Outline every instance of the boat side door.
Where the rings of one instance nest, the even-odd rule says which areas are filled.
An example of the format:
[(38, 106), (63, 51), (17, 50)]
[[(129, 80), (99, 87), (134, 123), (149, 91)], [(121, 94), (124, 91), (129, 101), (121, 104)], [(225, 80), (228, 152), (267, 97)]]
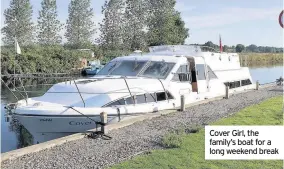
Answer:
[(190, 82), (191, 77), (190, 72), (189, 64), (185, 63), (181, 65), (180, 66), (176, 72), (175, 72), (173, 77), (171, 81), (172, 82), (175, 84), (174, 87), (175, 92), (181, 94), (179, 95), (189, 94), (192, 90)]
[(208, 92), (208, 78), (206, 74), (206, 68), (204, 63), (197, 63), (195, 66), (196, 70), (197, 80), (198, 89), (198, 93), (203, 93)]

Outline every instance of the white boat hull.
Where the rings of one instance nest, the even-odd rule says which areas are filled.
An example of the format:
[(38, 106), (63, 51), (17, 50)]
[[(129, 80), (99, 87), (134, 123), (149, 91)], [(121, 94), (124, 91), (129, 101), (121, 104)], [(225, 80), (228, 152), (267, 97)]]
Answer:
[[(156, 112), (162, 110), (175, 109), (180, 107), (181, 100), (181, 96), (185, 96), (185, 103), (190, 104), (207, 99), (216, 97), (225, 96), (226, 86), (230, 88), (229, 93), (232, 93), (255, 88), (248, 68), (241, 68), (238, 54), (232, 53), (222, 53), (202, 52), (201, 49), (191, 46), (163, 46), (151, 49), (149, 54), (141, 56), (134, 55), (116, 58), (104, 67), (98, 75), (92, 78), (59, 83), (54, 85), (42, 96), (19, 101), (15, 112), (15, 116), (20, 122), (35, 138), (36, 142), (46, 141), (54, 138), (85, 131), (96, 128), (95, 121), (100, 121), (100, 113), (105, 111), (108, 115), (108, 123), (114, 123), (130, 118), (146, 113)], [(86, 116), (93, 118), (89, 120)]]

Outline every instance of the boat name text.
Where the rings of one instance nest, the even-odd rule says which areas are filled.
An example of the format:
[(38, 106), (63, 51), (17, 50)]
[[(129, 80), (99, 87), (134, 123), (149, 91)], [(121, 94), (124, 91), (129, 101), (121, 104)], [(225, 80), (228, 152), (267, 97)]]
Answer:
[(79, 122), (71, 121), (70, 120), (69, 125), (91, 125), (91, 122)]

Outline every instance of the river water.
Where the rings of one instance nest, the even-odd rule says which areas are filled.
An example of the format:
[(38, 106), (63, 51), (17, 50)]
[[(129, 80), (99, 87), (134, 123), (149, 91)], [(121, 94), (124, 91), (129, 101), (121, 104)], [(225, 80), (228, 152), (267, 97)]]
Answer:
[[(8, 103), (14, 101), (13, 98), (12, 94), (4, 88), (2, 88), (1, 93), (1, 153), (9, 151), (27, 146), (31, 144), (32, 142), (32, 138), (30, 134), (20, 125), (16, 123), (11, 122), (11, 118), (9, 122), (5, 122), (5, 116), (4, 118), (5, 111), (4, 107), (6, 103)], [(267, 66), (261, 67), (257, 66), (259, 67), (252, 67), (250, 68), (250, 72), (254, 81), (258, 80), (261, 84), (272, 82), (279, 78), (281, 76), (283, 76), (283, 66)], [(37, 90), (41, 89), (42, 93), (48, 89), (48, 86), (47, 86), (43, 88), (31, 88), (30, 90)]]

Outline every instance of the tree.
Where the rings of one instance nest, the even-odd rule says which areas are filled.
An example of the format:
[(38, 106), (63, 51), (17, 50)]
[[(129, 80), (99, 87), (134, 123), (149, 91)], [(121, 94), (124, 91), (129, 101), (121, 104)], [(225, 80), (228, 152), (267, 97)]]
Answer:
[(122, 50), (124, 45), (123, 46), (123, 42), (124, 26), (123, 26), (125, 21), (124, 18), (124, 12), (125, 4), (123, 0), (110, 0), (108, 1), (106, 0), (104, 5), (102, 9), (102, 14), (104, 14), (104, 18), (101, 24), (100, 25), (100, 33), (101, 31), (100, 37), (98, 40), (99, 44), (101, 45), (104, 50)]
[(236, 52), (239, 53), (241, 53), (243, 50), (244, 52), (245, 46), (241, 44), (237, 44), (236, 48)]
[(184, 44), (186, 38), (189, 37), (188, 30), (188, 29), (184, 27), (185, 25), (184, 20), (183, 22), (181, 18), (179, 12), (175, 11), (175, 7), (176, 1), (174, 0), (156, 0), (154, 1), (149, 1), (149, 10), (150, 16), (149, 14), (148, 29), (148, 45), (152, 46), (153, 45), (167, 45)]
[(210, 47), (216, 50), (220, 47), (219, 46), (215, 44), (211, 41), (209, 41), (207, 42), (202, 46), (204, 46)]
[(9, 8), (8, 8), (4, 10), (5, 22), (4, 21), (5, 25), (1, 30), (4, 36), (3, 39), (2, 39), (5, 45), (10, 45), (14, 43), (15, 38), (15, 36), (20, 45), (27, 45), (32, 43), (34, 39), (34, 28), (32, 20), (32, 11), (33, 13), (32, 7), (30, 3), (30, 0), (11, 0)]
[(256, 45), (252, 44), (246, 47), (247, 51), (252, 52), (258, 52), (258, 47)]
[(226, 52), (230, 51), (229, 50), (229, 46), (225, 45), (223, 47), (223, 51)]
[(126, 49), (134, 51), (134, 50), (139, 49), (144, 49), (147, 45), (146, 38), (146, 34), (145, 27), (146, 29), (147, 11), (148, 1), (146, 0), (138, 0), (140, 1), (134, 0), (126, 0), (125, 22), (125, 26), (124, 31), (125, 31), (124, 35), (125, 35), (123, 39), (124, 43)]
[(73, 46), (73, 48), (82, 48), (92, 43), (92, 39), (93, 35), (95, 32), (94, 26), (95, 26), (93, 21), (92, 20), (94, 15), (93, 10), (90, 6), (91, 5), (90, 0), (71, 0), (68, 9), (69, 14), (66, 25), (66, 30), (65, 37), (66, 37), (69, 44)]
[(39, 10), (38, 25), (38, 41), (40, 44), (49, 45), (57, 44), (61, 43), (62, 39), (62, 38), (59, 34), (59, 33), (62, 29), (62, 24), (60, 24), (60, 22), (57, 18), (58, 15), (57, 12), (56, 0), (43, 0), (41, 3), (42, 8), (40, 12)]

